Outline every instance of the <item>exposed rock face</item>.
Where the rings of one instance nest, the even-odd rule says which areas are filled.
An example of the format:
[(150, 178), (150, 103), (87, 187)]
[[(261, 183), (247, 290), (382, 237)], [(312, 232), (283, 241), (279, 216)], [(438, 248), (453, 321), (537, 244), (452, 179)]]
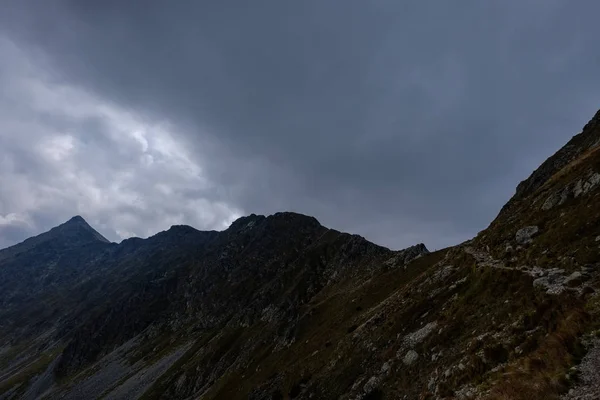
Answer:
[(425, 245), (421, 243), (410, 247), (406, 249), (395, 252), (392, 258), (386, 261), (386, 265), (399, 266), (404, 266), (410, 262), (423, 256), (429, 254), (429, 252)]
[(587, 176), (569, 184), (557, 192), (556, 192), (549, 196), (543, 204), (542, 209), (546, 211), (563, 204), (570, 199), (574, 199), (587, 194), (594, 189), (600, 184), (600, 174), (596, 172), (590, 171)]
[(400, 257), (402, 264), (406, 264), (415, 259), (423, 256), (430, 253), (426, 247), (422, 242), (420, 244), (410, 247), (400, 252)]
[[(323, 227), (316, 219), (296, 213), (280, 213), (270, 216), (252, 215), (238, 219), (225, 232), (201, 232), (187, 226), (176, 226), (147, 239), (131, 238), (119, 244), (109, 243), (79, 217), (0, 253), (0, 399), (40, 398), (51, 399), (143, 398), (148, 399), (343, 399), (510, 399), (557, 398), (559, 393), (568, 393), (573, 362), (581, 357), (579, 340), (593, 331), (600, 316), (600, 112), (577, 136), (518, 187), (517, 193), (492, 224), (475, 238), (458, 246), (431, 253), (421, 244), (395, 252), (360, 238)], [(585, 381), (564, 398), (578, 399), (596, 392), (594, 381)], [(589, 377), (597, 376), (596, 358), (592, 352), (581, 368)]]
[(420, 343), (437, 328), (438, 325), (436, 321), (429, 323), (422, 328), (412, 333), (407, 335), (404, 339), (404, 345), (409, 348), (413, 348)]
[(521, 245), (529, 243), (532, 241), (533, 237), (539, 233), (539, 227), (535, 226), (527, 226), (517, 231), (515, 237), (516, 242)]

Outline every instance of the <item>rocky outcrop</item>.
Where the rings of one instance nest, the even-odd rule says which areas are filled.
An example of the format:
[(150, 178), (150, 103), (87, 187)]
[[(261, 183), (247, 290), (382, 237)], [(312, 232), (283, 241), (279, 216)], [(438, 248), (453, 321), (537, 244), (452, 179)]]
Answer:
[(397, 256), (397, 258), (401, 263), (406, 264), (413, 260), (423, 256), (430, 253), (429, 251), (423, 243), (421, 243), (414, 246), (412, 246), (404, 250), (401, 250)]
[(430, 253), (429, 251), (423, 243), (421, 243), (402, 250), (398, 251), (394, 253), (393, 257), (386, 261), (386, 265), (397, 266), (404, 266), (412, 261)]
[(593, 171), (589, 171), (586, 176), (570, 183), (560, 190), (552, 194), (546, 199), (542, 205), (542, 210), (546, 211), (563, 204), (570, 199), (576, 199), (581, 196), (585, 195), (597, 188), (600, 184), (600, 174)]
[(515, 235), (515, 239), (517, 243), (522, 245), (530, 243), (533, 239), (533, 237), (537, 235), (539, 232), (539, 227), (535, 226), (527, 226), (517, 231)]
[(508, 211), (518, 202), (524, 199), (538, 189), (559, 171), (575, 160), (589, 150), (597, 148), (600, 144), (600, 109), (596, 114), (584, 127), (581, 133), (575, 136), (562, 148), (556, 153), (545, 161), (530, 177), (519, 184), (513, 197), (502, 209), (501, 214)]

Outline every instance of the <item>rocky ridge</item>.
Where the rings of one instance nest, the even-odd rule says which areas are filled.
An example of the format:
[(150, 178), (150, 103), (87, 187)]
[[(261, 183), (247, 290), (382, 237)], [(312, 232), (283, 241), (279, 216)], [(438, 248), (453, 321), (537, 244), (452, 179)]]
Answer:
[(261, 399), (565, 399), (595, 398), (598, 389), (592, 378), (597, 372), (597, 339), (600, 328), (600, 194), (596, 176), (600, 174), (600, 112), (572, 140), (519, 185), (514, 196), (487, 229), (465, 243), (430, 254), (422, 244), (394, 252), (358, 237), (322, 227), (316, 219), (293, 213), (242, 217), (223, 232), (202, 232), (180, 225), (147, 239), (129, 239), (120, 244), (107, 243), (86, 229), (80, 232), (86, 239), (79, 242), (76, 235), (66, 240), (54, 234), (0, 254), (0, 283), (22, 269), (23, 273), (12, 284), (33, 289), (0, 292), (0, 399), (26, 398)]

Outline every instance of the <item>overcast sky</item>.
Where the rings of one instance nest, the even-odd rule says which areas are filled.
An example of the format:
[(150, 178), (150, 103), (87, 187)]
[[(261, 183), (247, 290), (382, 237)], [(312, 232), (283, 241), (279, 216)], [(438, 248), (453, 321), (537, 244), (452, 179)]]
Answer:
[(372, 241), (396, 249), (422, 241), (431, 249), (457, 244), (487, 227), (522, 179), (578, 132), (600, 107), (599, 1), (593, 0), (426, 1), (374, 0), (134, 1), (0, 0), (0, 248), (15, 243), (80, 214), (110, 240), (118, 241), (132, 235), (145, 237), (183, 222), (199, 229), (222, 229), (240, 215), (290, 210), (315, 216), (326, 226), (365, 236)]

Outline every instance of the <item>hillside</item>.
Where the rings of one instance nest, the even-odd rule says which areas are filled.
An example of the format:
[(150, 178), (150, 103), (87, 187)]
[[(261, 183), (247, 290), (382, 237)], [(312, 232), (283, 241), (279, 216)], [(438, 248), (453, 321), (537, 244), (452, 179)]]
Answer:
[(358, 237), (323, 227), (315, 218), (293, 213), (242, 217), (223, 232), (205, 232), (178, 225), (147, 239), (135, 238), (111, 244), (79, 217), (0, 253), (0, 399), (438, 399), (559, 399), (600, 398), (600, 391), (593, 378), (598, 371), (600, 348), (596, 347), (600, 308), (600, 120), (600, 111), (574, 138), (518, 186), (516, 193), (491, 224), (470, 241), (431, 254), (423, 244), (395, 252)]

